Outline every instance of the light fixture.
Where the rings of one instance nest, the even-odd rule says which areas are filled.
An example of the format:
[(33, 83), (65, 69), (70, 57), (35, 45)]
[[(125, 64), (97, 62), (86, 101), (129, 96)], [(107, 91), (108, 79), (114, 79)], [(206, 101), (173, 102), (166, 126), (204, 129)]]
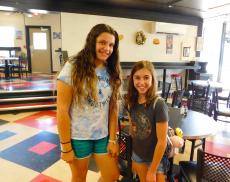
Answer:
[(0, 6), (0, 10), (5, 11), (15, 11), (15, 8), (6, 6)]
[(48, 11), (44, 10), (34, 9), (29, 9), (28, 11), (34, 14), (48, 14)]

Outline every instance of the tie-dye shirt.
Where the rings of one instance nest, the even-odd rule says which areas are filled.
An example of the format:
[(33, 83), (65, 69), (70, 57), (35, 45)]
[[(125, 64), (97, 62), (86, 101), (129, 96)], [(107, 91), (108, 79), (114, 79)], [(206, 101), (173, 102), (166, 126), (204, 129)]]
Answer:
[[(72, 139), (89, 140), (100, 139), (108, 136), (108, 123), (109, 103), (112, 92), (110, 85), (109, 79), (109, 75), (107, 72), (105, 67), (101, 68), (96, 68), (96, 74), (98, 78), (97, 88), (98, 92), (98, 101), (88, 98), (83, 101), (83, 108), (79, 107), (73, 102), (70, 109), (71, 125), (71, 131)], [(67, 61), (65, 65), (59, 75), (57, 79), (61, 80), (70, 85), (72, 85), (71, 80), (71, 73), (72, 65)]]

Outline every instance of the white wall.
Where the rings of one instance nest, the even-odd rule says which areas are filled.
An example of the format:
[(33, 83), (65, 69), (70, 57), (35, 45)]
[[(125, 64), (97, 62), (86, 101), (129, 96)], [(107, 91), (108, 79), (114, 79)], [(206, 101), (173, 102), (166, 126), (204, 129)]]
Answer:
[(59, 59), (59, 54), (54, 50), (58, 50), (56, 49), (61, 48), (61, 44), (62, 40), (60, 39), (53, 39), (53, 32), (61, 32), (61, 29), (60, 14), (58, 13), (54, 14), (46, 14), (38, 16), (30, 17), (25, 16), (25, 25), (44, 26), (51, 26), (51, 39), (52, 53), (52, 57), (53, 71), (59, 71), (61, 67)]
[(54, 31), (55, 32), (61, 32), (60, 18), (60, 14), (54, 14), (44, 15), (34, 16), (30, 18), (20, 13), (12, 12), (0, 12), (0, 26), (12, 26), (14, 27), (16, 31), (21, 31), (22, 33), (22, 38), (20, 39), (15, 39), (15, 47), (21, 47), (22, 51), (26, 53), (26, 49), (25, 47), (26, 43), (25, 26), (28, 25), (41, 26), (39, 25), (46, 26), (51, 26), (51, 30), (52, 50), (52, 57), (53, 71), (59, 71), (60, 69), (60, 65), (59, 60), (58, 53), (55, 52), (56, 49), (61, 48), (61, 39), (53, 39), (52, 35)]
[[(15, 31), (22, 31), (22, 39), (15, 39), (15, 47), (21, 47), (23, 50), (23, 48), (26, 44), (25, 39), (25, 32), (24, 19), (24, 15), (19, 13), (2, 12), (0, 12), (0, 26), (10, 26), (15, 28)], [(25, 53), (25, 50), (24, 51)]]
[[(118, 33), (123, 35), (124, 37), (120, 42), (120, 60), (122, 61), (129, 62), (142, 60), (144, 59), (152, 61), (179, 61), (194, 60), (195, 56), (195, 47), (197, 31), (197, 26), (188, 26), (187, 31), (185, 35), (173, 35), (173, 54), (166, 54), (166, 34), (155, 34), (151, 32), (152, 22), (150, 21), (122, 18), (111, 17), (92, 15), (79, 14), (67, 13), (61, 13), (62, 44), (62, 49), (68, 51), (69, 55), (74, 55), (83, 48), (87, 34), (93, 26), (99, 23), (104, 23), (108, 24), (114, 28)], [(135, 36), (137, 31), (143, 31), (147, 39), (145, 45), (137, 45), (135, 42)], [(189, 58), (182, 57), (182, 45), (191, 47), (191, 53)], [(159, 38), (160, 42), (159, 46), (152, 43), (154, 38)]]

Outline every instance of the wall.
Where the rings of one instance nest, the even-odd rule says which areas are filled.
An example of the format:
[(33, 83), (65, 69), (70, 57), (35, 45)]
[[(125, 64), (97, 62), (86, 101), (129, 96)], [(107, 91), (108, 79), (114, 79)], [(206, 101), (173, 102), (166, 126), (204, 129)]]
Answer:
[[(25, 46), (26, 44), (25, 25), (31, 25), (40, 26), (38, 25), (47, 26), (51, 26), (51, 34), (54, 32), (59, 32), (61, 31), (60, 20), (60, 14), (53, 14), (45, 15), (33, 16), (32, 18), (20, 13), (6, 12), (0, 12), (0, 26), (14, 26), (16, 31), (21, 31), (22, 33), (22, 38), (20, 39), (15, 39), (15, 46), (17, 47), (21, 47), (23, 52), (26, 52)], [(60, 67), (58, 53), (55, 52), (55, 50), (61, 47), (61, 39), (55, 39), (51, 38), (52, 42), (52, 53), (53, 71), (59, 71)]]
[(59, 54), (54, 50), (58, 50), (56, 49), (61, 48), (61, 43), (62, 43), (61, 39), (54, 39), (53, 36), (53, 32), (61, 32), (61, 28), (60, 15), (59, 13), (54, 13), (56, 14), (46, 14), (32, 17), (32, 18), (25, 16), (25, 25), (44, 26), (51, 26), (51, 38), (52, 44), (51, 42), (52, 50), (52, 55), (53, 67), (53, 71), (59, 71), (60, 69), (60, 65)]
[[(92, 27), (96, 24), (101, 23), (105, 23), (111, 25), (118, 33), (123, 35), (124, 37), (120, 42), (120, 60), (127, 62), (142, 60), (144, 59), (152, 61), (181, 61), (194, 60), (195, 54), (195, 47), (197, 31), (197, 27), (189, 25), (187, 27), (187, 31), (185, 35), (173, 35), (173, 54), (166, 54), (166, 34), (160, 34), (152, 33), (151, 30), (152, 21), (148, 21), (132, 19), (111, 17), (92, 15), (79, 14), (67, 13), (61, 13), (62, 45), (63, 50), (68, 50), (69, 55), (73, 55), (83, 48), (87, 34)], [(135, 42), (135, 36), (137, 31), (143, 31), (147, 39), (145, 45), (137, 45)], [(182, 57), (182, 45), (191, 47), (190, 57)], [(152, 43), (154, 38), (159, 38), (160, 42), (159, 46)]]
[(22, 38), (20, 39), (15, 39), (15, 47), (19, 47), (23, 48), (25, 44), (26, 46), (25, 39), (25, 32), (24, 19), (24, 15), (19, 13), (2, 12), (0, 12), (0, 26), (10, 26), (15, 28), (15, 31), (22, 31)]

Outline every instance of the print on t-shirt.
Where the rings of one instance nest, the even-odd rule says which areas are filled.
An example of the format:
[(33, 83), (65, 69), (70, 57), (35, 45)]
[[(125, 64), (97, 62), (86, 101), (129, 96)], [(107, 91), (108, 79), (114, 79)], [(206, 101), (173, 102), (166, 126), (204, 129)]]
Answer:
[(132, 133), (133, 137), (134, 137), (140, 140), (143, 140), (149, 137), (151, 133), (151, 124), (148, 117), (142, 112), (136, 111), (138, 112), (134, 113), (134, 121), (132, 121)]

